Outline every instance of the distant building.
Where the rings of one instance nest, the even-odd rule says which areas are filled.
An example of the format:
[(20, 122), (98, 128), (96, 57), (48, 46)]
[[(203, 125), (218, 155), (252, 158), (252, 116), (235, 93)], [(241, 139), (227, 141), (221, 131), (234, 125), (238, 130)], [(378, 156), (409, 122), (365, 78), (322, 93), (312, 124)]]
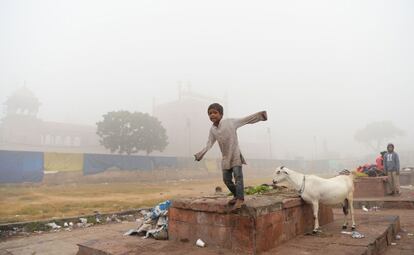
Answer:
[(10, 96), (5, 103), (6, 111), (6, 116), (1, 120), (0, 131), (0, 149), (9, 150), (25, 150), (44, 151), (67, 152), (105, 152), (105, 150), (99, 143), (99, 138), (96, 134), (96, 127), (44, 121), (38, 118), (37, 115), (41, 104), (32, 91), (26, 87), (22, 87)]
[[(22, 87), (9, 97), (5, 103), (6, 115), (0, 122), (0, 150), (20, 150), (89, 153), (110, 153), (104, 147), (99, 144), (99, 138), (96, 134), (96, 126), (79, 125), (39, 120), (37, 116), (41, 104), (34, 94), (27, 87)], [(185, 89), (179, 88), (177, 100), (153, 106), (153, 115), (160, 120), (167, 133), (169, 144), (163, 152), (153, 151), (152, 155), (191, 157), (205, 146), (208, 138), (209, 130), (212, 124), (208, 118), (207, 111), (208, 105), (216, 101), (224, 106), (225, 116), (229, 118), (229, 109), (226, 95), (223, 99), (207, 97), (193, 92), (189, 86)], [(265, 128), (252, 126), (239, 131), (241, 135), (252, 139), (241, 139), (241, 149), (246, 158), (269, 158), (268, 145)], [(220, 157), (219, 149), (216, 144), (206, 156), (211, 158)]]
[[(211, 103), (216, 102), (222, 104), (226, 112), (228, 109), (227, 98), (222, 99), (207, 97), (193, 92), (189, 85), (185, 90), (180, 86), (178, 90), (178, 99), (164, 104), (154, 105), (153, 110), (153, 115), (159, 119), (164, 127), (167, 131), (169, 145), (162, 154), (167, 155), (192, 157), (197, 152), (203, 148), (206, 144), (211, 124), (207, 114), (207, 108)], [(209, 155), (211, 157), (217, 156), (219, 151), (215, 147)]]

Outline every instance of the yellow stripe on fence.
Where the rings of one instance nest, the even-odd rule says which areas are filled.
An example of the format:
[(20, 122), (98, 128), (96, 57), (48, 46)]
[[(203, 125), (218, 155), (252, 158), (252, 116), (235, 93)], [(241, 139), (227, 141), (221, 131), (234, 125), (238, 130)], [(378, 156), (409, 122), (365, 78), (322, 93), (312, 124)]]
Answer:
[(51, 153), (45, 152), (44, 155), (44, 170), (47, 171), (82, 171), (83, 169), (83, 154), (65, 153)]

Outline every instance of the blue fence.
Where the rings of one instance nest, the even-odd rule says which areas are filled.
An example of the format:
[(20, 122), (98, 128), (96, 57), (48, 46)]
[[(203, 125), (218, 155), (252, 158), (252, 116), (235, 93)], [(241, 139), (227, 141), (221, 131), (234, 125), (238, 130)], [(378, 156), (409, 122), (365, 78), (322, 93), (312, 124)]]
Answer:
[[(111, 169), (149, 171), (155, 169), (171, 169), (198, 170), (204, 170), (208, 171), (212, 164), (206, 164), (205, 160), (196, 163), (193, 158), (171, 157), (148, 156), (101, 154), (84, 154), (82, 169), (84, 175), (90, 175), (99, 173)], [(9, 151), (0, 150), (0, 183), (41, 182), (44, 174), (44, 169), (53, 170), (45, 167), (45, 154), (41, 152)], [(306, 170), (315, 171), (336, 171), (342, 169), (343, 166), (358, 166), (358, 162), (351, 161), (347, 162), (343, 162), (335, 160), (285, 160), (255, 159), (248, 159), (249, 166), (255, 169), (272, 169), (282, 165), (301, 171)]]
[(0, 151), (0, 183), (10, 183), (33, 182), (38, 182), (42, 181), (43, 177), (43, 160), (44, 160), (42, 152), (35, 152), (13, 151)]

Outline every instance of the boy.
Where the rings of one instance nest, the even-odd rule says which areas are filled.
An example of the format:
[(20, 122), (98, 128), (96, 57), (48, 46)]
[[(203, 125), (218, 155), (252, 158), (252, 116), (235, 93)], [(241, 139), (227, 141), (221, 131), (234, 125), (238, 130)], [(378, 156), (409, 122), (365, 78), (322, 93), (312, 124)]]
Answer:
[[(236, 209), (240, 208), (244, 201), (244, 189), (242, 168), (242, 164), (246, 164), (246, 163), (240, 151), (238, 143), (238, 139), (236, 129), (246, 124), (252, 124), (261, 121), (267, 121), (267, 115), (266, 110), (240, 119), (222, 119), (223, 115), (223, 107), (217, 103), (213, 103), (208, 108), (208, 115), (213, 124), (210, 130), (207, 144), (205, 148), (196, 154), (194, 155), (196, 161), (200, 161), (217, 140), (222, 154), (222, 164), (223, 180), (225, 184), (234, 196), (229, 202), (229, 205), (234, 205), (235, 210)], [(232, 181), (234, 175), (235, 183)]]
[(399, 179), (400, 169), (399, 157), (397, 153), (394, 152), (394, 145), (390, 143), (390, 144), (387, 145), (387, 153), (385, 153), (384, 158), (384, 168), (385, 172), (388, 176), (388, 181), (391, 188), (391, 194), (394, 195), (399, 195), (400, 191)]

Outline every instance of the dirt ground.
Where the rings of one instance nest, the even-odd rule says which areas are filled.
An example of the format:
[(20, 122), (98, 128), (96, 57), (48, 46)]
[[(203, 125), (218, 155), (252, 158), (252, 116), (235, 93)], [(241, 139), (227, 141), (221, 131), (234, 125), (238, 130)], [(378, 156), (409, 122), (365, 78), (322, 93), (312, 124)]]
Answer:
[[(198, 176), (194, 179), (182, 176), (171, 180), (165, 178), (161, 181), (154, 181), (162, 177), (156, 176), (148, 178), (131, 178), (125, 181), (125, 176), (122, 178), (113, 178), (116, 182), (109, 182), (112, 178), (99, 179), (95, 178), (90, 183), (84, 182), (79, 182), (74, 180), (58, 183), (54, 180), (38, 184), (0, 185), (0, 223), (6, 223), (76, 216), (88, 214), (113, 212), (143, 207), (151, 207), (164, 200), (182, 196), (210, 194), (214, 192), (216, 186), (219, 186), (226, 190), (219, 174), (213, 175)], [(245, 180), (245, 186), (262, 184), (271, 182), (271, 177), (247, 177)]]
[[(127, 230), (135, 227), (136, 222), (126, 222), (124, 223), (101, 225), (83, 229), (75, 229), (70, 232), (65, 231), (54, 233), (35, 234), (28, 237), (17, 237), (0, 242), (0, 255), (30, 255), (37, 254), (48, 255), (57, 254), (66, 255), (75, 254), (78, 250), (77, 243), (83, 243), (88, 240), (105, 239), (113, 237), (119, 238)], [(234, 254), (227, 250), (208, 248), (197, 248), (194, 244), (186, 243), (173, 244), (167, 241), (158, 241), (151, 239), (143, 239), (139, 237), (133, 236), (124, 238), (137, 240), (135, 242), (141, 243), (144, 250), (135, 254), (193, 254), (202, 255), (225, 254)], [(399, 215), (401, 223), (402, 232), (400, 234), (402, 239), (394, 241), (396, 245), (387, 247), (385, 255), (405, 255), (412, 254), (414, 247), (414, 239), (412, 235), (414, 232), (414, 211), (406, 209), (401, 210), (391, 209), (386, 209), (375, 212), (368, 212), (377, 215)], [(342, 220), (342, 213), (340, 209), (334, 209), (335, 218)], [(367, 214), (360, 209), (357, 209), (355, 214)]]

